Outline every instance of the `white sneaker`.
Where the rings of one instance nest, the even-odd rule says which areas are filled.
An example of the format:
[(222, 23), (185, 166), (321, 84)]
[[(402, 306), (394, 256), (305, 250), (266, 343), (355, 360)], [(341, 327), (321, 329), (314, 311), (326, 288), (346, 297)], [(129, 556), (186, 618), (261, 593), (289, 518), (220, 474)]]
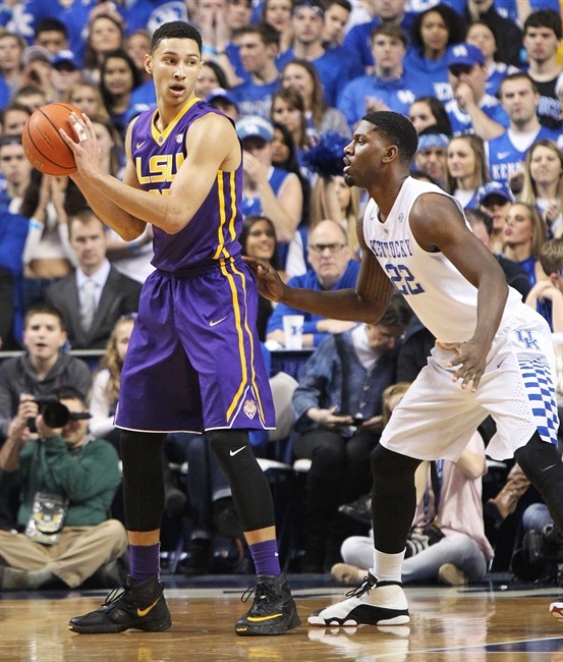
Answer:
[(369, 573), (363, 583), (352, 591), (346, 594), (349, 598), (328, 607), (311, 615), (308, 619), (308, 624), (316, 626), (354, 626), (363, 624), (374, 625), (403, 625), (409, 622), (408, 604), (401, 582), (385, 581), (379, 581)]
[(558, 620), (563, 621), (563, 602), (553, 602), (550, 606), (550, 614), (555, 618)]

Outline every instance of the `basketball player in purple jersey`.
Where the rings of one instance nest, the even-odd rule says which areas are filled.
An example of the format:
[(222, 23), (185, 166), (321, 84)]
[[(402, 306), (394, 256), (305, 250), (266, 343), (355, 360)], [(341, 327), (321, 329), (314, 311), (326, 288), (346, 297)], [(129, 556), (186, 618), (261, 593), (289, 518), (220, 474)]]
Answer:
[[(496, 259), (470, 231), (459, 203), (436, 186), (409, 177), (411, 162), (417, 148), (417, 133), (408, 118), (393, 112), (373, 112), (363, 117), (344, 153), (346, 183), (366, 188), (371, 198), (357, 227), (362, 253), (361, 269), (355, 289), (321, 292), (287, 287), (266, 262), (245, 257), (258, 275), (260, 292), (266, 297), (315, 314), (377, 324), (395, 287), (400, 290), (421, 321), (439, 339), (426, 364), (395, 411), (372, 455), (373, 490), (372, 507), (374, 542), (374, 565), (363, 584), (349, 598), (309, 616), (309, 625), (332, 626), (365, 624), (400, 625), (409, 622), (408, 602), (401, 584), (401, 570), (407, 534), (411, 526), (416, 504), (414, 473), (421, 461), (444, 457), (456, 462), (478, 424), (490, 413), (496, 421), (498, 431), (487, 446), (487, 454), (498, 460), (513, 456), (544, 499), (559, 532), (563, 532), (563, 467), (557, 451), (558, 412), (555, 396), (555, 356), (547, 322), (522, 302), (518, 293), (508, 286)], [(552, 604), (551, 611), (557, 617), (560, 602)]]
[(70, 619), (70, 630), (81, 633), (119, 632), (132, 628), (150, 631), (167, 630), (172, 624), (159, 575), (159, 545), (164, 496), (160, 459), (166, 433), (177, 431), (205, 432), (231, 484), (233, 498), (258, 575), (253, 606), (235, 625), (238, 635), (276, 635), (298, 626), (300, 622), (285, 578), (280, 569), (270, 488), (249, 446), (248, 430), (274, 428), (274, 408), (256, 330), (257, 292), (252, 272), (241, 260), (238, 238), (241, 231), (242, 151), (232, 121), (196, 97), (193, 89), (202, 69), (200, 33), (187, 23), (179, 21), (163, 24), (155, 31), (145, 65), (155, 84), (158, 108), (142, 114), (129, 126), (126, 140), (127, 162), (122, 183), (101, 170), (98, 145), (90, 120), (85, 116), (71, 118), (83, 129), (85, 138), (76, 143), (60, 131), (75, 155), (78, 171), (73, 177), (97, 215), (128, 241), (140, 236), (147, 222), (154, 226), (154, 271), (143, 285), (138, 314), (122, 374), (116, 424), (121, 430), (125, 518), (129, 541), (131, 572), (123, 591), (94, 612)]

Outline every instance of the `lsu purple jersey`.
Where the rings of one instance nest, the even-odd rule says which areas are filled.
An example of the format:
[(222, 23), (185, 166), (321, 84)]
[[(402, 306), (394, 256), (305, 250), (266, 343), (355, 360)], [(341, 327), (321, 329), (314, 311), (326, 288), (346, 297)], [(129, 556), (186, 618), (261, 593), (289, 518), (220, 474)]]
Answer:
[[(241, 164), (234, 172), (218, 171), (209, 193), (188, 224), (173, 236), (154, 226), (155, 271), (146, 279), (142, 289), (137, 316), (122, 371), (116, 426), (124, 429), (151, 432), (199, 432), (216, 429), (266, 430), (275, 427), (275, 411), (256, 326), (258, 299), (256, 284), (251, 270), (242, 260), (238, 236), (242, 228), (241, 198), (242, 190), (242, 168)], [(197, 98), (185, 107), (162, 133), (155, 127), (155, 110), (140, 115), (132, 130), (131, 151), (138, 179), (143, 189), (156, 195), (167, 195), (176, 174), (187, 157), (185, 145), (186, 132), (200, 116), (216, 110)], [(187, 186), (182, 195), (190, 196)]]
[[(230, 172), (219, 171), (216, 179), (207, 197), (190, 222), (179, 233), (171, 235), (154, 225), (154, 258), (151, 263), (158, 269), (169, 272), (190, 269), (212, 260), (239, 256), (241, 249), (238, 239), (242, 228), (242, 215), (236, 199), (242, 191), (242, 164), (236, 171)], [(187, 156), (185, 144), (186, 133), (194, 121), (210, 112), (219, 113), (205, 102), (195, 98), (162, 133), (157, 129), (154, 120), (158, 111), (153, 109), (140, 115), (132, 129), (131, 150), (138, 180), (142, 188), (155, 194), (167, 195), (176, 174)]]

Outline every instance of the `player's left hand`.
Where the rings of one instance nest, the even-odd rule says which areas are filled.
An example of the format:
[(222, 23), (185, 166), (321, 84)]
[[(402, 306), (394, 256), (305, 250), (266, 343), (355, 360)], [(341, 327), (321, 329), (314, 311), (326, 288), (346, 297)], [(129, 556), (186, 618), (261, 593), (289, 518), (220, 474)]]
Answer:
[(100, 146), (96, 137), (93, 126), (87, 115), (83, 114), (79, 117), (76, 113), (70, 113), (70, 120), (77, 138), (77, 141), (66, 133), (63, 128), (58, 130), (60, 134), (73, 153), (78, 170), (78, 174), (84, 176), (91, 176), (101, 171), (100, 152)]
[(439, 348), (450, 351), (454, 354), (454, 358), (448, 363), (448, 368), (455, 368), (459, 366), (451, 378), (455, 383), (461, 379), (461, 388), (464, 389), (472, 382), (472, 391), (476, 391), (486, 366), (486, 357), (487, 353), (481, 344), (474, 340), (470, 340), (459, 343), (445, 343), (438, 340), (436, 344)]

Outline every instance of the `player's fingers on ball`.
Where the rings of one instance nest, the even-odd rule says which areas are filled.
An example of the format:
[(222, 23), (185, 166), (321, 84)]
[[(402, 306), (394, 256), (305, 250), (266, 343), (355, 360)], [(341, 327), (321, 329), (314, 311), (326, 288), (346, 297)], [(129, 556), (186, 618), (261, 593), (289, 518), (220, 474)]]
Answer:
[(60, 128), (59, 133), (62, 138), (65, 142), (65, 143), (71, 147), (76, 144), (75, 143), (68, 135), (65, 131), (64, 129)]

